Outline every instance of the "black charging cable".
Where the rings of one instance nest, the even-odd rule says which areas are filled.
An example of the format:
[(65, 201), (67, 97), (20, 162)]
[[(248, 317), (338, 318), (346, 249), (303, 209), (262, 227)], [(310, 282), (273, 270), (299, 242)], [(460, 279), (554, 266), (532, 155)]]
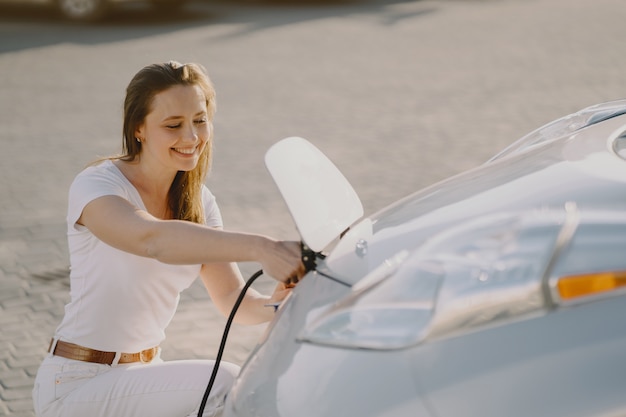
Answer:
[[(204, 410), (217, 375), (229, 331), (237, 311), (247, 291), (254, 281), (263, 274), (263, 270), (259, 270), (251, 276), (242, 289), (235, 303), (227, 320), (216, 358), (213, 370), (198, 411), (197, 417), (201, 417)], [(303, 243), (301, 243), (301, 259), (304, 265), (306, 273), (316, 269), (316, 258), (324, 258), (323, 254), (314, 251), (309, 248)], [(286, 284), (296, 284), (299, 279), (293, 278)]]
[(197, 416), (201, 417), (205, 407), (213, 385), (215, 381), (225, 346), (228, 334), (235, 315), (247, 291), (254, 281), (263, 274), (263, 270), (260, 270), (253, 274), (244, 286), (237, 299), (226, 322), (225, 328), (215, 361), (214, 367), (200, 406)]

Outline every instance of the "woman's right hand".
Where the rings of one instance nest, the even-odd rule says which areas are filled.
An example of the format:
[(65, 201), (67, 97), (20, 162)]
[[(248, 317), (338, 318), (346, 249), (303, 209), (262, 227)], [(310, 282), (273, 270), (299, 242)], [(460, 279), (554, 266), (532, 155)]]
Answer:
[(301, 258), (301, 247), (299, 242), (287, 241), (276, 241), (268, 239), (267, 243), (264, 247), (260, 262), (265, 273), (280, 282), (287, 283), (294, 283), (303, 277), (306, 271)]

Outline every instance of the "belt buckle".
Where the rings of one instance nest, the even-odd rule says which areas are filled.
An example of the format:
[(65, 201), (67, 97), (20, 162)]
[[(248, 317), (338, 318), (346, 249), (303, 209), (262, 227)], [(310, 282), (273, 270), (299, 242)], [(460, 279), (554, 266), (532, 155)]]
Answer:
[(150, 348), (152, 349), (147, 349), (140, 352), (139, 354), (141, 363), (149, 363), (154, 359), (155, 355), (156, 348)]

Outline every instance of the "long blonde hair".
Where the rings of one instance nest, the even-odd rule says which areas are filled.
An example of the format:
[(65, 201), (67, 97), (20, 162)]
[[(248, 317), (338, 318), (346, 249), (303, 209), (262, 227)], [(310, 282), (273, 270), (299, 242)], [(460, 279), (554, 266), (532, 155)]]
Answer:
[[(133, 77), (126, 90), (126, 97), (124, 103), (123, 145), (122, 155), (115, 158), (125, 161), (134, 161), (142, 151), (142, 143), (135, 139), (135, 133), (138, 127), (143, 124), (151, 109), (151, 105), (155, 95), (176, 85), (190, 85), (199, 86), (205, 94), (208, 119), (208, 123), (212, 122), (216, 110), (215, 91), (205, 69), (201, 65), (193, 63), (183, 64), (173, 61), (162, 64), (154, 64), (144, 67)], [(202, 188), (210, 167), (213, 136), (213, 131), (211, 127), (208, 141), (199, 159), (197, 166), (192, 171), (178, 171), (172, 183), (168, 193), (168, 207), (174, 219), (186, 220), (198, 223), (205, 223), (202, 199)]]

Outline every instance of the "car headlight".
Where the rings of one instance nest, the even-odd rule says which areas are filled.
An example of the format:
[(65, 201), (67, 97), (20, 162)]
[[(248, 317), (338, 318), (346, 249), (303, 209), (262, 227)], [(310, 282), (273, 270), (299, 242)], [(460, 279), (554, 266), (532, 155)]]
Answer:
[(545, 305), (545, 277), (568, 218), (564, 212), (544, 211), (540, 212), (492, 216), (468, 222), (435, 236), (411, 254), (399, 254), (358, 283), (348, 297), (340, 301), (304, 330), (298, 339), (305, 342), (351, 348), (378, 349), (399, 349), (419, 343), (427, 338), (452, 334), (459, 331), (542, 311)]

